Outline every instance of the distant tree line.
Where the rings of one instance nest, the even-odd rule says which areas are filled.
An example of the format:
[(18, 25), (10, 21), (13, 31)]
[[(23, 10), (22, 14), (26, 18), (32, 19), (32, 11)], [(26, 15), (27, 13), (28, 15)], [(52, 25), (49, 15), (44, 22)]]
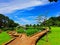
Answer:
[(26, 31), (28, 29), (35, 29), (40, 30), (41, 29), (42, 30), (43, 29), (41, 25), (40, 27), (40, 24), (32, 24), (34, 25), (30, 24), (31, 25), (27, 24), (25, 26)]
[(7, 28), (12, 29), (15, 27), (19, 25), (20, 24), (16, 23), (8, 17), (2, 14), (0, 14), (0, 28), (2, 28), (9, 29)]
[(60, 28), (60, 16), (56, 17), (52, 17), (45, 21), (41, 23), (41, 26), (59, 26)]
[(30, 24), (31, 25), (27, 24), (26, 23), (25, 27), (32, 27), (30, 28), (35, 27), (39, 27), (41, 25), (37, 24), (32, 24), (34, 25)]

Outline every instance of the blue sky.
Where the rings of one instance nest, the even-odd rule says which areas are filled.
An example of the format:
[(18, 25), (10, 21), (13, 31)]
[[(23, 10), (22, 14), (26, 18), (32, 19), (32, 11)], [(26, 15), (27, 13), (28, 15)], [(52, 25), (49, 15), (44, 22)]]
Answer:
[(55, 2), (50, 3), (48, 0), (1, 0), (0, 3), (0, 13), (5, 15), (12, 19), (13, 20), (17, 23), (22, 24), (20, 25), (31, 24), (36, 24), (38, 22), (35, 20), (37, 16), (42, 15), (47, 15), (48, 18), (52, 16), (60, 16), (60, 0), (57, 0), (59, 1), (55, 3)]

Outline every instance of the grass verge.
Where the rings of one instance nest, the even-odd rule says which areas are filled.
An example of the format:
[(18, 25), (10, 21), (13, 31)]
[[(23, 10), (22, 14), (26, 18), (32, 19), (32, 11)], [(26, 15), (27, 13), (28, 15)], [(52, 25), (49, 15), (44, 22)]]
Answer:
[(38, 41), (37, 45), (60, 45), (60, 27), (51, 27), (51, 33), (48, 34), (48, 42), (46, 42), (46, 36), (45, 36)]
[(2, 32), (1, 34), (0, 32), (0, 45), (1, 45), (6, 42), (10, 40), (11, 38), (6, 32)]

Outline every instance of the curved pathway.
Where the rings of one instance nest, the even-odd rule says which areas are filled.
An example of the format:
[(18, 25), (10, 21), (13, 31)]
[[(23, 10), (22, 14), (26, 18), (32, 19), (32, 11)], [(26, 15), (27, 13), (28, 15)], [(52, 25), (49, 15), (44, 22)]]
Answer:
[[(44, 30), (44, 31), (38, 33), (30, 37), (29, 37), (24, 34), (22, 34), (10, 43), (6, 45), (36, 45), (36, 41), (43, 35), (48, 32), (48, 30)], [(21, 37), (20, 38), (20, 36), (21, 36)]]

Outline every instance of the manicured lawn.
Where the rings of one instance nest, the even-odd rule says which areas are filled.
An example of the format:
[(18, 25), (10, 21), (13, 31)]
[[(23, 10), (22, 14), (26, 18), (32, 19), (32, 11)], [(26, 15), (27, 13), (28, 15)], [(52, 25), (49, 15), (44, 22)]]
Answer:
[(41, 39), (38, 41), (37, 45), (60, 45), (60, 27), (51, 27), (52, 29), (51, 28), (51, 33), (48, 34), (48, 42), (46, 42), (46, 36), (45, 36)]
[(6, 32), (2, 32), (1, 34), (0, 32), (0, 45), (1, 45), (11, 39), (11, 38)]

